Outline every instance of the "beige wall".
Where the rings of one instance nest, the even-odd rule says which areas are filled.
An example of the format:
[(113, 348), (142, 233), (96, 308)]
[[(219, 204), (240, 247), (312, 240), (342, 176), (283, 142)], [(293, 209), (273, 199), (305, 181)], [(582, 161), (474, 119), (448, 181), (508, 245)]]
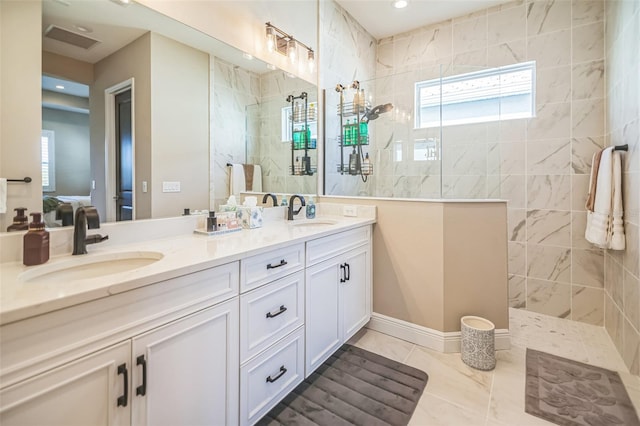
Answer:
[(93, 73), (93, 64), (77, 60), (46, 51), (42, 51), (42, 73), (48, 75), (62, 78), (88, 85), (92, 83), (94, 78)]
[(134, 206), (137, 219), (151, 218), (151, 192), (142, 193), (141, 181), (151, 181), (151, 50), (151, 39), (150, 32), (146, 34), (94, 65), (94, 83), (90, 86), (91, 158), (92, 179), (96, 179), (96, 188), (94, 192), (93, 202), (99, 210), (101, 218), (106, 218), (106, 207), (104, 203), (106, 198), (105, 149), (105, 89), (133, 78), (134, 82), (133, 98), (135, 113), (135, 195)]
[(0, 231), (4, 231), (11, 223), (14, 215), (13, 209), (17, 207), (27, 207), (28, 213), (42, 211), (42, 189), (40, 147), (41, 109), (41, 3), (36, 1), (23, 2), (4, 1), (0, 3), (0, 166), (0, 177), (18, 179), (28, 176), (34, 180), (30, 183), (8, 183), (7, 214), (0, 214)]
[[(208, 209), (209, 195), (209, 55), (185, 45), (152, 32), (151, 37), (151, 121), (153, 143), (151, 147), (152, 176), (149, 189), (152, 194), (152, 213), (154, 218), (178, 216), (182, 213), (184, 208), (199, 209)], [(181, 193), (162, 193), (162, 181), (181, 181)]]
[(626, 240), (626, 249), (622, 251), (607, 250), (605, 257), (605, 327), (623, 358), (626, 365), (633, 374), (640, 374), (640, 185), (640, 83), (638, 77), (640, 73), (640, 2), (628, 0), (606, 1), (606, 31), (605, 41), (607, 126), (606, 145), (629, 145), (629, 151), (621, 154), (623, 169), (622, 177), (624, 220)]
[(506, 222), (506, 204), (501, 202), (477, 203), (440, 203), (435, 201), (321, 197), (319, 202), (373, 205), (377, 206), (377, 220), (373, 232), (373, 306), (374, 312), (444, 332), (459, 331), (460, 316), (477, 315), (489, 319), (500, 329), (508, 329)]

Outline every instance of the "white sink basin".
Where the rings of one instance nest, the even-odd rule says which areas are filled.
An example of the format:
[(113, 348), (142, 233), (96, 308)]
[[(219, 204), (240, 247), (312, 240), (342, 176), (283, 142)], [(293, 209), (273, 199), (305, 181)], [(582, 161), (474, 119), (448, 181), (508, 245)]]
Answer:
[(154, 263), (163, 258), (163, 254), (159, 252), (147, 251), (131, 251), (70, 256), (67, 259), (56, 261), (29, 269), (18, 276), (21, 282), (51, 283), (75, 281), (88, 279), (130, 271), (144, 267)]
[(304, 220), (292, 221), (292, 226), (297, 227), (306, 227), (323, 226), (327, 226), (334, 225), (338, 223), (336, 220), (326, 219), (308, 219)]

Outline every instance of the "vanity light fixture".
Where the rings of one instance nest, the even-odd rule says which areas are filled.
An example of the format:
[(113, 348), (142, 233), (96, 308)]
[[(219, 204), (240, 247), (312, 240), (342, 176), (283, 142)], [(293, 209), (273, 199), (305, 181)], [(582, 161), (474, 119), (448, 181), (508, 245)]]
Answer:
[(393, 2), (393, 6), (397, 9), (401, 9), (407, 7), (408, 3), (408, 1), (406, 0), (394, 0)]
[(60, 90), (64, 90), (66, 88), (62, 85), (56, 85), (55, 88)]
[(299, 57), (302, 62), (305, 55), (299, 54), (298, 49), (302, 48), (307, 50), (306, 60), (310, 71), (313, 72), (315, 65), (315, 55), (313, 50), (306, 45), (280, 29), (276, 27), (269, 22), (266, 22), (266, 40), (267, 50), (270, 52), (277, 52), (285, 56), (287, 56), (292, 64), (298, 63)]

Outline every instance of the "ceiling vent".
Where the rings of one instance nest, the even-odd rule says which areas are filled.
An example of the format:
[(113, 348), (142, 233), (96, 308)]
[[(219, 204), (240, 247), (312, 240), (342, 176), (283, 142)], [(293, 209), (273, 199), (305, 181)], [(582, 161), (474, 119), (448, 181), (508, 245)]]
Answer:
[(99, 42), (99, 41), (80, 34), (75, 33), (54, 25), (50, 25), (45, 31), (44, 36), (48, 38), (52, 39), (85, 49), (85, 50), (90, 48)]

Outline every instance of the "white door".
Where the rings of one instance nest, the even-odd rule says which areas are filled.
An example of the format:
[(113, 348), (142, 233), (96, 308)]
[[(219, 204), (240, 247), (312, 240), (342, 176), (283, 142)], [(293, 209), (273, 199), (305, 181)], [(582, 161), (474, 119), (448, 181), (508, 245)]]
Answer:
[(18, 425), (50, 425), (79, 426), (126, 425), (130, 424), (131, 395), (130, 390), (130, 367), (131, 345), (129, 340), (51, 370), (2, 390), (0, 394), (0, 422), (3, 426)]
[(306, 349), (305, 362), (305, 377), (307, 377), (341, 345), (341, 323), (338, 309), (339, 301), (339, 282), (344, 272), (338, 259), (334, 258), (320, 263), (307, 269), (306, 275), (305, 338)]
[(369, 245), (350, 251), (345, 257), (346, 270), (348, 280), (341, 284), (341, 304), (340, 308), (343, 320), (342, 334), (342, 342), (346, 341), (365, 325), (369, 321), (371, 313), (370, 270), (370, 258)]
[(239, 315), (238, 298), (228, 301), (184, 318), (133, 339), (132, 363), (134, 372), (132, 376), (132, 397), (133, 401), (132, 424), (137, 425), (169, 426), (182, 425), (234, 425), (238, 424), (239, 366)]

